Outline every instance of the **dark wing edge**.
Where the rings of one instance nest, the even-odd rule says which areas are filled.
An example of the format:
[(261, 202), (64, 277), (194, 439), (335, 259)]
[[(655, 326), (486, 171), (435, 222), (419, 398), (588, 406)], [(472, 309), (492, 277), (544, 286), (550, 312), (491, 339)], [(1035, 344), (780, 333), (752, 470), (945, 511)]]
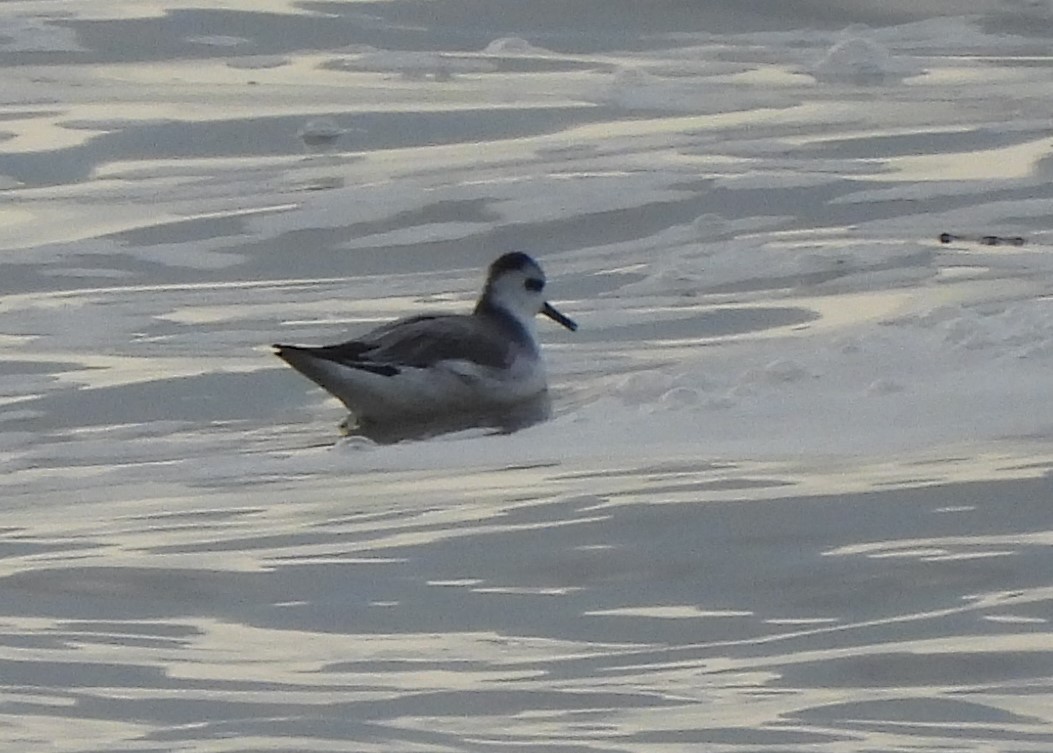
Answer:
[(297, 370), (306, 373), (313, 372), (309, 367), (309, 361), (328, 361), (347, 367), (369, 372), (383, 376), (394, 376), (400, 373), (399, 369), (392, 364), (375, 362), (361, 357), (373, 347), (360, 342), (354, 341), (337, 345), (317, 347), (277, 344), (273, 345), (275, 354)]

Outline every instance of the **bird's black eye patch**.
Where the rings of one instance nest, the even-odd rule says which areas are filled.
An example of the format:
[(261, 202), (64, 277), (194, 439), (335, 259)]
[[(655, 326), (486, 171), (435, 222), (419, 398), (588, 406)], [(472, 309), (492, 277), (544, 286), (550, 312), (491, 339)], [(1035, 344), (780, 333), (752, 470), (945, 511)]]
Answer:
[(537, 278), (529, 278), (525, 280), (524, 285), (525, 289), (535, 292), (541, 292), (544, 288), (545, 284), (544, 280)]

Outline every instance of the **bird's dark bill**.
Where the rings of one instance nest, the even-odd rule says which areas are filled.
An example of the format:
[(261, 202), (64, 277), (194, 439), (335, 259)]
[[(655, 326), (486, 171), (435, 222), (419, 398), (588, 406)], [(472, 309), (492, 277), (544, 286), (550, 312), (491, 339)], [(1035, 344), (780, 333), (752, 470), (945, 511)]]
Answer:
[(571, 319), (560, 312), (550, 304), (546, 302), (540, 312), (568, 329), (572, 331), (576, 331), (578, 325)]

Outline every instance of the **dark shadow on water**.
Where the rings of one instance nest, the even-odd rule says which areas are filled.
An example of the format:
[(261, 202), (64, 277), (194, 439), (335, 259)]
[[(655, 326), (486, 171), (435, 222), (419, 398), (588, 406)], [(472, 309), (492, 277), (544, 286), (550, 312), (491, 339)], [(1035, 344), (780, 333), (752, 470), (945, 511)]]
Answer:
[(214, 372), (102, 387), (64, 387), (19, 402), (16, 407), (25, 414), (6, 415), (6, 409), (0, 409), (0, 417), (6, 430), (52, 431), (80, 427), (145, 423), (175, 420), (206, 424), (223, 421), (240, 421), (263, 418), (272, 414), (274, 407), (289, 404), (289, 384), (296, 384), (296, 380), (278, 368), (258, 372), (240, 373)]
[(379, 444), (394, 444), (399, 442), (424, 440), (451, 433), (476, 429), (488, 429), (494, 434), (509, 434), (547, 420), (551, 415), (551, 399), (546, 391), (536, 396), (511, 406), (459, 412), (447, 415), (417, 419), (409, 417), (403, 420), (381, 423), (359, 421), (353, 414), (340, 424), (341, 431), (348, 437), (363, 437)]

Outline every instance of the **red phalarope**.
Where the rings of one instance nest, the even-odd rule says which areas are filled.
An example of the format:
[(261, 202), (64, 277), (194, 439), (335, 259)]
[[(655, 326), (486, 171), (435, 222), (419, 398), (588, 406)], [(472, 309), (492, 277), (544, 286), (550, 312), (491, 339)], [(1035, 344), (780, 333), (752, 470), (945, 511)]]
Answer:
[(452, 426), (482, 425), (475, 418), (513, 415), (515, 408), (545, 395), (547, 380), (536, 337), (535, 316), (540, 312), (573, 332), (578, 325), (544, 300), (545, 276), (537, 262), (524, 253), (507, 253), (492, 263), (481, 295), (471, 315), (419, 315), (384, 325), (356, 339), (339, 344), (317, 347), (275, 344), (276, 355), (340, 400), (354, 416), (360, 429), (375, 430), (395, 429), (394, 438), (400, 438), (397, 428), (454, 418)]

